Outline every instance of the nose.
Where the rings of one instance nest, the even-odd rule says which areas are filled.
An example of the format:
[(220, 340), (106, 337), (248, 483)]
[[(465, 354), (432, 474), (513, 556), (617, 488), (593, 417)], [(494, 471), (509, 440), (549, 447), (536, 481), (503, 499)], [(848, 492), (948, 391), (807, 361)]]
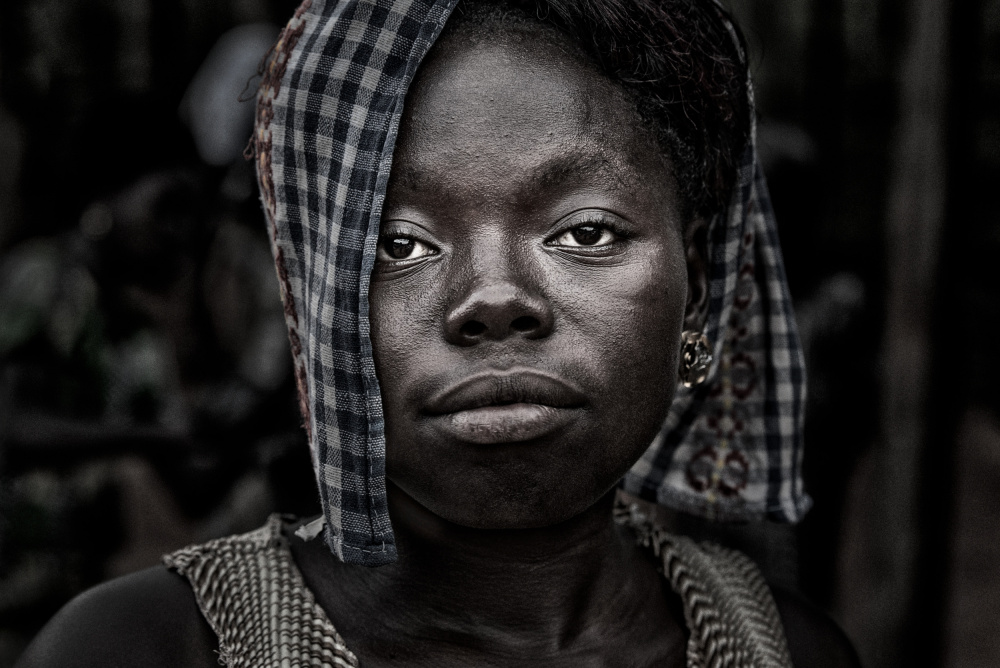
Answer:
[(512, 276), (516, 271), (500, 271), (494, 270), (483, 276), (473, 277), (464, 293), (456, 296), (445, 316), (445, 338), (454, 345), (470, 346), (487, 341), (499, 341), (515, 337), (526, 339), (539, 339), (550, 335), (553, 325), (553, 314), (549, 303), (526, 276)]

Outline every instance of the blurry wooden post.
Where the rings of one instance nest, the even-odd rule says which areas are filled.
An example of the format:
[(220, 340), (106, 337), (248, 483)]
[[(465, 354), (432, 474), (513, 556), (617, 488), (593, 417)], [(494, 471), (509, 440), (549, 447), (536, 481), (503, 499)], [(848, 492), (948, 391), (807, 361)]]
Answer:
[(856, 546), (859, 561), (842, 577), (853, 581), (845, 620), (867, 667), (884, 668), (900, 666), (926, 643), (934, 654), (935, 638), (913, 637), (914, 621), (921, 611), (915, 609), (922, 527), (919, 512), (921, 469), (927, 439), (932, 320), (939, 246), (945, 211), (946, 167), (947, 40), (950, 8), (947, 0), (913, 0), (909, 3), (907, 41), (900, 64), (898, 120), (892, 146), (886, 222), (887, 294), (881, 377), (882, 415), (881, 439), (873, 455), (869, 490), (864, 495), (869, 507), (860, 509), (856, 517), (866, 522), (862, 545)]

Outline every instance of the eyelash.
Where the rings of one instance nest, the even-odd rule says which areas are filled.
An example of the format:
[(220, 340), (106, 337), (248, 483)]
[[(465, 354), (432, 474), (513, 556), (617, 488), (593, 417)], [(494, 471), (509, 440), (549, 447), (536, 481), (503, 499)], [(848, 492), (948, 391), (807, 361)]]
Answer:
[[(418, 237), (403, 230), (395, 231), (390, 230), (379, 235), (378, 243), (376, 253), (376, 258), (379, 263), (387, 265), (408, 265), (422, 259), (436, 255), (441, 251), (432, 244), (419, 238)], [(396, 239), (407, 239), (426, 248), (428, 252), (415, 258), (393, 258), (388, 249), (388, 241)], [(382, 255), (386, 255), (383, 259)]]
[(633, 236), (630, 230), (619, 224), (612, 217), (593, 212), (589, 212), (550, 236), (545, 244), (565, 248), (569, 248), (553, 243), (556, 239), (575, 229), (583, 227), (590, 226), (609, 231), (617, 238), (609, 244), (598, 246), (577, 246), (571, 248), (579, 248), (586, 252), (588, 248), (597, 249), (607, 249), (629, 239)]
[[(632, 234), (610, 216), (594, 212), (587, 212), (549, 237), (545, 244), (570, 252), (597, 255), (610, 249), (631, 238)], [(425, 258), (436, 255), (441, 251), (431, 244), (403, 230), (395, 231), (389, 230), (379, 236), (377, 255), (385, 255), (390, 257), (378, 258), (381, 264), (392, 265), (408, 265)], [(616, 238), (607, 244), (590, 246), (583, 244), (576, 246), (563, 245), (555, 243), (556, 240), (575, 229), (589, 226), (610, 231)], [(427, 248), (429, 252), (415, 258), (391, 258), (388, 251), (387, 242), (394, 239), (407, 239)]]

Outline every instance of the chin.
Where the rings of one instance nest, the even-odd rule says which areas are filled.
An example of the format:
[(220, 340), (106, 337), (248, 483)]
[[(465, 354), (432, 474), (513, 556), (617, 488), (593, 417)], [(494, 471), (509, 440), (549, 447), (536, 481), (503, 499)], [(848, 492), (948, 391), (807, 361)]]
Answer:
[(601, 501), (642, 454), (655, 433), (656, 426), (651, 419), (649, 429), (637, 429), (634, 421), (629, 428), (612, 433), (587, 423), (549, 437), (531, 441), (487, 445), (463, 443), (414, 429), (401, 430), (387, 429), (387, 473), (392, 486), (400, 489), (423, 510), (451, 524), (478, 530), (530, 530), (558, 525), (584, 513)]
[(562, 472), (558, 475), (545, 475), (543, 470), (523, 471), (516, 465), (502, 471), (492, 470), (485, 474), (471, 471), (455, 477), (464, 481), (460, 484), (447, 483), (439, 479), (394, 479), (395, 486), (401, 488), (410, 498), (432, 514), (454, 525), (479, 530), (526, 530), (548, 527), (565, 522), (584, 512), (602, 499), (617, 482), (617, 477), (603, 484)]

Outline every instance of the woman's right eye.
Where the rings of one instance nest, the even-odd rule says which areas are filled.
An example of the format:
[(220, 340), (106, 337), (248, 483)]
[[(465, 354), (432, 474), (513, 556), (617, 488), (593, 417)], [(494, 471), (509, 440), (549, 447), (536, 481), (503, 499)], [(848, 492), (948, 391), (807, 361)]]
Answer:
[(398, 234), (383, 236), (379, 241), (377, 251), (377, 261), (394, 262), (417, 259), (428, 256), (437, 254), (437, 250), (425, 243), (408, 236)]

